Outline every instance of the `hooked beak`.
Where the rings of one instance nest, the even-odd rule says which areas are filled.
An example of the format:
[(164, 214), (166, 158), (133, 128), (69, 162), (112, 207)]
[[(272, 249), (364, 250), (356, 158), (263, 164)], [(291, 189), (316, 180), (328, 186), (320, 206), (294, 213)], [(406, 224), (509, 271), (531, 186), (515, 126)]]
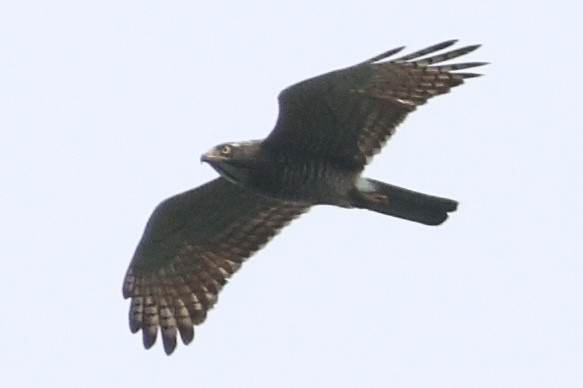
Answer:
[(226, 158), (213, 149), (201, 155), (200, 160), (201, 163), (206, 162), (208, 163), (222, 161), (226, 159)]

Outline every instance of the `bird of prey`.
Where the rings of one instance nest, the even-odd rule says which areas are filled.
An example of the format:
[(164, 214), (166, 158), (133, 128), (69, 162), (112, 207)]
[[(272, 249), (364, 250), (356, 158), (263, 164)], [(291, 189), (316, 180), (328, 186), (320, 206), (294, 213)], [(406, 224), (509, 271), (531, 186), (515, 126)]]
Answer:
[(202, 323), (217, 300), (220, 290), (246, 259), (268, 242), (280, 229), (315, 205), (331, 205), (340, 207), (365, 209), (428, 225), (440, 225), (458, 205), (454, 200), (424, 194), (360, 176), (363, 169), (395, 131), (408, 114), (434, 96), (447, 93), (450, 89), (479, 74), (458, 71), (487, 64), (483, 62), (447, 64), (442, 63), (474, 51), (480, 45), (473, 45), (447, 51), (456, 41), (452, 40), (392, 59), (403, 47), (390, 50), (358, 64), (300, 82), (282, 91), (279, 97), (279, 115), (273, 131), (263, 140), (223, 143), (201, 156), (221, 176), (201, 186), (163, 201), (152, 213), (123, 282), (123, 297), (131, 299), (129, 323), (132, 332), (142, 331), (144, 347), (151, 348), (160, 330), (165, 353), (170, 354), (176, 349), (178, 333), (185, 345), (194, 339), (194, 326)]

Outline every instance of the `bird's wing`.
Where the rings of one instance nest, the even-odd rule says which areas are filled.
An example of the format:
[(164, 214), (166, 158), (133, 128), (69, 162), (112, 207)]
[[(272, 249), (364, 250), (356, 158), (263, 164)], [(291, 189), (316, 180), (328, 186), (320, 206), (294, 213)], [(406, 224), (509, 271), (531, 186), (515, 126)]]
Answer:
[(457, 41), (453, 39), (395, 59), (387, 59), (403, 49), (403, 47), (391, 50), (351, 67), (325, 74), (296, 84), (282, 91), (279, 97), (279, 116), (275, 127), (266, 140), (264, 146), (274, 151), (303, 152), (328, 158), (351, 167), (362, 169), (374, 154), (378, 152), (393, 133), (397, 125), (403, 121), (408, 113), (434, 96), (446, 93), (452, 88), (463, 83), (464, 79), (474, 77), (480, 74), (455, 71), (485, 65), (483, 62), (448, 64), (441, 63), (476, 50), (480, 45), (468, 46), (445, 52), (437, 53), (451, 46)]
[(166, 354), (172, 353), (176, 346), (177, 331), (186, 345), (194, 338), (194, 326), (204, 321), (208, 310), (216, 303), (219, 291), (233, 273), (241, 266), (242, 262), (269, 241), (279, 230), (308, 209), (305, 205), (272, 200), (244, 190), (222, 178), (218, 178), (202, 186), (170, 198), (160, 204), (152, 214), (127, 272), (123, 286), (123, 296), (131, 299), (129, 322), (132, 333), (142, 330), (144, 347), (149, 348), (155, 343), (159, 326)]

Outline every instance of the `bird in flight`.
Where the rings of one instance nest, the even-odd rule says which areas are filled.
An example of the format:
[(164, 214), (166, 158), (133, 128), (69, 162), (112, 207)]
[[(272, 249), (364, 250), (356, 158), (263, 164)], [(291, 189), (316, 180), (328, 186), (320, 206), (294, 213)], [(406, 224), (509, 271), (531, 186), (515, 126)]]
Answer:
[(264, 140), (222, 143), (201, 156), (201, 160), (213, 167), (221, 176), (208, 183), (165, 200), (152, 213), (123, 282), (123, 297), (131, 298), (129, 325), (132, 332), (142, 331), (144, 348), (151, 348), (160, 332), (166, 354), (170, 354), (176, 349), (178, 333), (185, 345), (194, 339), (194, 326), (202, 323), (217, 300), (220, 290), (246, 259), (263, 246), (288, 223), (316, 205), (331, 205), (340, 207), (365, 209), (427, 225), (440, 225), (457, 207), (457, 202), (450, 199), (424, 194), (361, 176), (366, 165), (392, 135), (407, 115), (432, 97), (447, 93), (466, 79), (481, 75), (463, 70), (487, 64), (483, 62), (442, 63), (474, 51), (479, 45), (448, 49), (457, 42), (449, 40), (403, 56), (393, 58), (403, 47), (390, 50), (353, 66), (305, 80), (283, 90), (279, 96), (279, 115), (274, 129)]

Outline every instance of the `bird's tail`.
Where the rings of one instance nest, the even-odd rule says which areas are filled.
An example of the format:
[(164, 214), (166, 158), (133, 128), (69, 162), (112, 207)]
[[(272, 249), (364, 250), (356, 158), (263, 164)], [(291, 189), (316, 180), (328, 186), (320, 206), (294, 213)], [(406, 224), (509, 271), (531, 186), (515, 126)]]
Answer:
[(352, 206), (369, 210), (428, 225), (438, 225), (444, 222), (448, 218), (448, 213), (456, 210), (458, 205), (456, 201), (450, 199), (428, 195), (370, 179), (363, 179), (363, 184), (357, 189), (352, 197)]

